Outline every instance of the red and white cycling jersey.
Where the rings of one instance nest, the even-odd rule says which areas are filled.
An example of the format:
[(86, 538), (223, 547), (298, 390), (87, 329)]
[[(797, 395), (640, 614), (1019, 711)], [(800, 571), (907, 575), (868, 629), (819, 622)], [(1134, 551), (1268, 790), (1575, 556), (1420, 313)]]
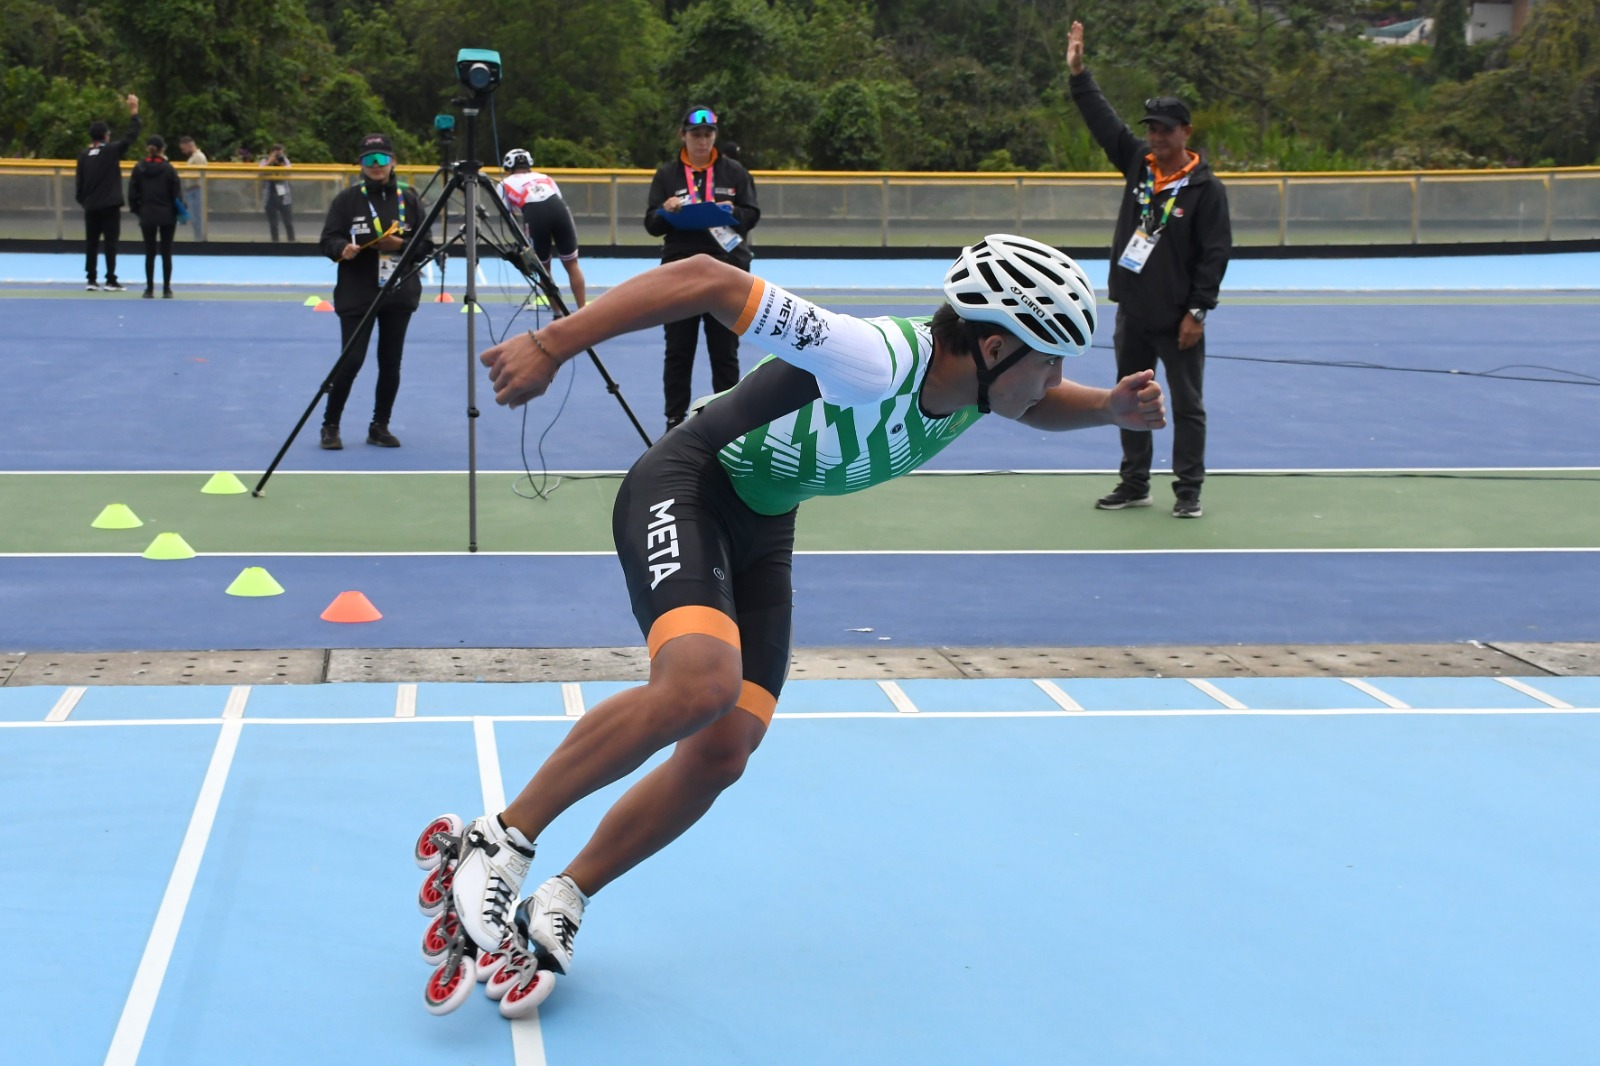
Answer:
[(540, 202), (560, 195), (559, 188), (553, 179), (544, 173), (531, 171), (511, 174), (504, 179), (501, 188), (502, 196), (507, 206), (516, 214), (520, 214), (520, 210), (524, 204)]

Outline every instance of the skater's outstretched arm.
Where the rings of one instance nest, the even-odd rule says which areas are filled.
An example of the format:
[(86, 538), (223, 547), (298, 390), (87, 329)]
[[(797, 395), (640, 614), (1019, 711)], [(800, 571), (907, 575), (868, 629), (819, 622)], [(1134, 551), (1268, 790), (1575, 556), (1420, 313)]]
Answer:
[(709, 313), (731, 329), (738, 321), (757, 282), (751, 274), (704, 254), (656, 267), (622, 283), (573, 314), (555, 320), (536, 333), (524, 332), (482, 352), (479, 360), (487, 367), (498, 404), (517, 407), (544, 393), (562, 363), (590, 347), (621, 334)]

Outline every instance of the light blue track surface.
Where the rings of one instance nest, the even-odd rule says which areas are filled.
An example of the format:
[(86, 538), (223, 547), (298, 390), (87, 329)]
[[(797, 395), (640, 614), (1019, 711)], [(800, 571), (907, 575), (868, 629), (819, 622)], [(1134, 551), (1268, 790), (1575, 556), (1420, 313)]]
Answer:
[[(1211, 679), (1244, 713), (1187, 680), (1052, 680), (1084, 712), (1065, 711), (1033, 681), (914, 681), (900, 685), (916, 713), (899, 711), (876, 682), (794, 682), (744, 782), (685, 838), (594, 899), (578, 942), (576, 968), (541, 1010), (536, 1058), (515, 1059), (507, 1025), (480, 994), (442, 1020), (424, 1014), (412, 838), (440, 808), (475, 814), (483, 805), (474, 730), (493, 736), (504, 789), (513, 792), (570, 727), (552, 685), (419, 685), (416, 721), (398, 721), (399, 685), (89, 691), (61, 724), (37, 726), (67, 689), (0, 689), (0, 742), (9, 757), (0, 797), (22, 825), (72, 841), (83, 864), (37, 865), (0, 915), (0, 936), (33, 973), (13, 991), (8, 1060), (67, 1064), (103, 1061), (189, 823), (230, 696), (244, 720), (142, 1044), (142, 1062), (627, 1063), (1121, 1063), (1582, 1062), (1600, 1039), (1600, 1019), (1585, 1005), (1600, 975), (1600, 918), (1591, 903), (1600, 860), (1592, 841), (1600, 803), (1600, 683), (1592, 678), (1520, 678), (1569, 712), (1492, 679), (1365, 679), (1416, 710), (1398, 713), (1348, 683), (1330, 679)], [(542, 839), (537, 878), (571, 856), (620, 785), (574, 807)], [(586, 706), (616, 686), (582, 685)], [(92, 963), (70, 944), (94, 943)]]
[[(1274, 290), (1421, 290), (1600, 289), (1600, 253), (1554, 251), (1538, 254), (1359, 259), (1237, 259), (1229, 264), (1224, 291)], [(758, 259), (754, 272), (787, 288), (928, 289), (936, 284), (949, 264), (945, 259)], [(297, 285), (328, 288), (331, 265), (308, 244), (305, 257), (189, 256), (179, 254), (174, 269), (175, 285)], [(0, 282), (51, 282), (83, 284), (82, 254), (0, 253)], [(587, 258), (582, 261), (587, 284), (598, 289), (613, 286), (660, 262), (654, 258)], [(1104, 258), (1080, 261), (1097, 286), (1104, 288), (1109, 263)], [(142, 269), (142, 252), (124, 242), (124, 281)], [(463, 266), (454, 264), (446, 278), (453, 289), (464, 283)], [(487, 259), (485, 270), (496, 269)]]

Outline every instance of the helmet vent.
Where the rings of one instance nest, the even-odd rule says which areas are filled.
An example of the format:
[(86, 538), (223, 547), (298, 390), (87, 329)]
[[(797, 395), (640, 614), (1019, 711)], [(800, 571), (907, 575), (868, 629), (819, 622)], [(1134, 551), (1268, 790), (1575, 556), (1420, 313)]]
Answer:
[(1019, 252), (1016, 256), (1018, 260), (1026, 264), (1046, 277), (1054, 284), (1059, 285), (1064, 284), (1065, 279), (1048, 265), (1036, 257), (1025, 255)]
[(1087, 345), (1087, 340), (1067, 315), (1057, 313), (1054, 317), (1057, 323), (1077, 345), (1083, 346)]

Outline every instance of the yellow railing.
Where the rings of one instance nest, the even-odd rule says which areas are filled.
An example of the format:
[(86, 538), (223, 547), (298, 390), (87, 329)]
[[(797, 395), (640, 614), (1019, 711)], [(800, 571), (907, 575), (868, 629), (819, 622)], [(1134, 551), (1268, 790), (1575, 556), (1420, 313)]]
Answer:
[[(1481, 171), (1400, 171), (1224, 174), (1237, 246), (1289, 246), (1443, 244), (1471, 242), (1554, 242), (1600, 238), (1600, 167)], [(1098, 247), (1109, 243), (1123, 182), (1113, 173), (921, 173), (757, 171), (755, 176), (763, 214), (752, 240), (758, 245), (824, 249), (953, 247), (986, 232), (1016, 231), (1065, 247)], [(298, 241), (315, 242), (330, 199), (358, 176), (351, 166), (298, 165), (288, 170), (218, 162), (201, 168), (178, 167), (199, 225), (186, 231), (190, 239), (233, 242), (269, 241), (263, 193), (267, 181), (288, 181)], [(660, 243), (642, 229), (651, 171), (552, 169), (577, 223), (582, 245), (648, 252)], [(74, 162), (57, 160), (0, 160), (0, 239), (68, 240), (81, 234), (80, 212), (74, 201)], [(405, 180), (426, 187), (437, 172), (432, 167), (401, 167)]]

